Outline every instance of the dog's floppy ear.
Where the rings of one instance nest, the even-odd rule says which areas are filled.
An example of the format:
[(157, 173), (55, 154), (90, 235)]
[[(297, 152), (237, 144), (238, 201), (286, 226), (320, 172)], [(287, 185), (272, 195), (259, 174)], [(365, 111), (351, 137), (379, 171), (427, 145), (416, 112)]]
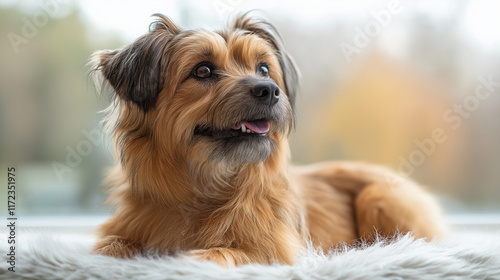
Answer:
[(237, 17), (233, 25), (233, 29), (239, 29), (246, 30), (266, 40), (276, 49), (282, 71), (286, 89), (285, 89), (290, 99), (292, 106), (294, 105), (295, 101), (298, 84), (298, 71), (292, 58), (285, 50), (283, 41), (277, 29), (270, 23), (266, 20), (249, 16), (249, 12)]
[(122, 99), (129, 101), (135, 104), (145, 111), (155, 106), (157, 96), (164, 86), (165, 72), (165, 67), (167, 60), (166, 53), (169, 43), (174, 36), (180, 32), (180, 28), (175, 25), (171, 20), (160, 14), (153, 14), (157, 19), (150, 25), (149, 32), (130, 44), (121, 49), (112, 51), (102, 51), (96, 52), (93, 56), (93, 60), (97, 62), (93, 70), (100, 71), (105, 79), (113, 88), (117, 96)]

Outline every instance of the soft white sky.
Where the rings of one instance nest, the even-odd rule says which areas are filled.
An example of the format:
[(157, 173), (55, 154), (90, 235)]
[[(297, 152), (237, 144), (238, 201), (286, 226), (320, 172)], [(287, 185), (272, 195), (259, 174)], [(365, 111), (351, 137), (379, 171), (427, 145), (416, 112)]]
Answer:
[[(144, 33), (151, 20), (149, 16), (154, 13), (163, 13), (182, 25), (191, 28), (220, 26), (227, 22), (228, 18), (236, 13), (256, 9), (268, 14), (294, 18), (305, 23), (316, 23), (321, 20), (346, 16), (358, 16), (365, 12), (359, 8), (359, 1), (311, 1), (285, 0), (267, 1), (259, 0), (255, 1), (243, 0), (215, 0), (211, 1), (193, 0), (178, 0), (160, 1), (156, 0), (140, 1), (129, 1), (111, 0), (107, 1), (91, 0), (76, 0), (84, 12), (86, 19), (103, 28), (116, 30), (133, 39)], [(384, 1), (372, 1), (384, 5)], [(116, 7), (121, 7), (117, 12)]]
[[(304, 24), (313, 26), (325, 20), (371, 20), (370, 13), (385, 9), (391, 0), (339, 0), (335, 1), (319, 0), (302, 1), (298, 0), (277, 0), (273, 1), (261, 0), (252, 1), (248, 0), (147, 0), (142, 1), (116, 0), (0, 0), (0, 6), (18, 5), (29, 11), (38, 11), (44, 4), (55, 2), (60, 4), (59, 14), (64, 14), (65, 10), (72, 3), (78, 5), (82, 10), (84, 19), (98, 30), (115, 32), (129, 40), (133, 39), (146, 32), (151, 19), (149, 15), (159, 12), (168, 16), (186, 27), (199, 27), (222, 26), (231, 14), (252, 9), (258, 9), (269, 15), (294, 19)], [(500, 25), (500, 18), (497, 14), (500, 10), (500, 1), (490, 0), (476, 0), (472, 1), (462, 0), (469, 3), (463, 14), (463, 19), (458, 24), (471, 43), (485, 49), (491, 49), (500, 47), (500, 33), (497, 29)], [(424, 11), (429, 17), (446, 19), (453, 11), (454, 0), (431, 1), (419, 0), (399, 0), (405, 8), (403, 12), (407, 14), (417, 11)]]

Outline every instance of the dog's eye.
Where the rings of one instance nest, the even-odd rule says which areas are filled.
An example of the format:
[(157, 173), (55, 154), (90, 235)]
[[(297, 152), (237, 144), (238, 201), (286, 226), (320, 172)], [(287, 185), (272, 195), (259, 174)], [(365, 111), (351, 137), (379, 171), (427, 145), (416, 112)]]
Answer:
[(209, 66), (205, 65), (200, 65), (194, 70), (193, 75), (199, 78), (205, 79), (206, 78), (210, 78), (212, 75), (212, 70)]
[(269, 67), (265, 64), (260, 64), (258, 67), (257, 71), (263, 76), (269, 76)]

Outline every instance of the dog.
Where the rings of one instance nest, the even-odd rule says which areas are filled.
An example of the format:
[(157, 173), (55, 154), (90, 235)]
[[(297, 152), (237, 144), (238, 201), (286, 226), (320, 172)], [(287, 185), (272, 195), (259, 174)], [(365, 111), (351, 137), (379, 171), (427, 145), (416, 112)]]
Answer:
[(92, 251), (97, 254), (123, 258), (154, 252), (178, 256), (185, 255), (203, 261), (211, 261), (226, 267), (251, 263), (266, 264), (293, 264), (300, 250), (309, 243), (325, 251), (343, 244), (355, 244), (361, 240), (372, 241), (379, 236), (390, 238), (399, 233), (412, 232), (414, 236), (424, 238), (441, 238), (446, 230), (441, 220), (441, 212), (434, 198), (415, 183), (381, 166), (355, 162), (329, 162), (301, 167), (290, 166), (288, 136), (294, 127), (294, 110), (298, 84), (298, 72), (275, 27), (265, 20), (246, 14), (237, 17), (229, 28), (220, 31), (184, 30), (162, 14), (156, 14), (148, 33), (119, 50), (96, 52), (93, 57), (95, 73), (102, 78), (102, 85), (111, 89), (113, 101), (107, 112), (106, 124), (112, 136), (117, 163), (106, 181), (111, 184), (109, 200), (117, 204), (116, 213), (99, 228), (100, 236)]

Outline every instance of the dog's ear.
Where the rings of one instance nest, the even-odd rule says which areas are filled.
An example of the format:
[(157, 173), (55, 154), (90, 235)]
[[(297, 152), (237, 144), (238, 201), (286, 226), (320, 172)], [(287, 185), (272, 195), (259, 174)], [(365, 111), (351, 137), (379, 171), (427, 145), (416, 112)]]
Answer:
[(117, 96), (123, 100), (129, 101), (135, 104), (145, 111), (155, 106), (157, 97), (164, 85), (165, 75), (165, 71), (167, 60), (166, 52), (170, 43), (172, 38), (182, 30), (170, 20), (161, 14), (153, 14), (157, 19), (150, 25), (149, 32), (130, 44), (121, 49), (112, 51), (102, 51), (96, 52), (93, 56), (93, 61), (95, 61), (94, 71), (100, 71), (105, 79), (113, 88)]
[(298, 84), (298, 70), (292, 58), (285, 50), (283, 41), (277, 29), (269, 22), (263, 19), (251, 17), (246, 13), (236, 18), (233, 24), (233, 28), (245, 30), (257, 35), (267, 41), (276, 49), (280, 64), (286, 89), (285, 89), (289, 97), (292, 106), (294, 106)]

